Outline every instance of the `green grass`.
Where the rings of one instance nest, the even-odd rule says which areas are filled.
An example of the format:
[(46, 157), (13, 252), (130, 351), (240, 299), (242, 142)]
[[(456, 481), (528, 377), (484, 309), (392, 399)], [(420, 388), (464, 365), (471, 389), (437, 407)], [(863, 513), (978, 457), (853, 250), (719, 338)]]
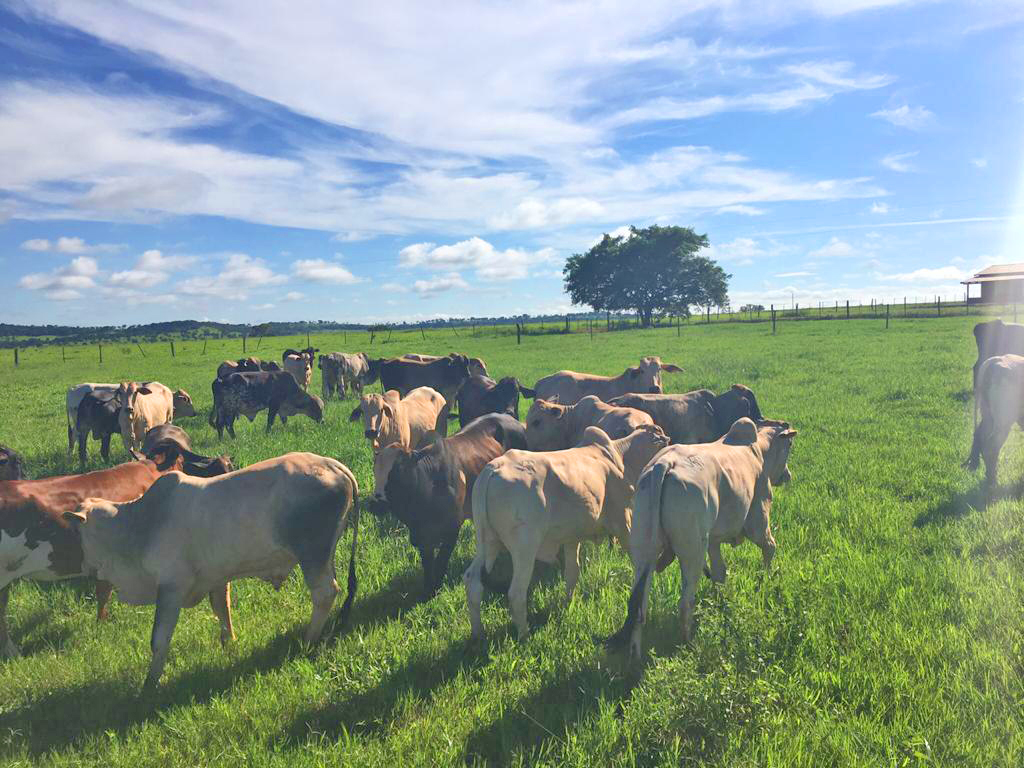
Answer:
[[(698, 596), (698, 629), (693, 646), (678, 645), (678, 568), (656, 576), (652, 593), (646, 666), (639, 670), (597, 644), (623, 620), (632, 571), (624, 553), (591, 543), (573, 604), (563, 606), (561, 576), (541, 574), (530, 597), (531, 638), (516, 643), (503, 596), (484, 600), (487, 652), (467, 647), (469, 627), (460, 575), (474, 552), (471, 526), (464, 527), (446, 585), (434, 601), (419, 603), (421, 571), (403, 530), (365, 515), (358, 568), (361, 585), (350, 627), (310, 650), (298, 641), (311, 607), (297, 572), (279, 593), (259, 581), (235, 583), (237, 643), (225, 653), (218, 645), (216, 620), (205, 604), (183, 613), (162, 685), (153, 698), (140, 698), (153, 609), (113, 604), (111, 621), (97, 625), (89, 585), (19, 583), (12, 592), (9, 618), (26, 657), (0, 665), (0, 759), (10, 765), (450, 765), (470, 763), (541, 765), (1021, 765), (1024, 758), (1022, 651), (1024, 644), (1024, 506), (1006, 499), (980, 510), (977, 478), (958, 468), (969, 446), (973, 318), (882, 322), (786, 323), (773, 338), (765, 325), (726, 324), (622, 333), (516, 338), (417, 331), (368, 348), (368, 333), (314, 337), (320, 349), (442, 353), (457, 350), (484, 357), (494, 375), (515, 374), (527, 383), (560, 367), (615, 374), (644, 354), (657, 354), (687, 370), (665, 378), (670, 392), (744, 382), (754, 389), (767, 416), (789, 419), (800, 431), (790, 463), (795, 481), (777, 493), (772, 517), (779, 548), (770, 576), (759, 587), (760, 551), (749, 544), (725, 552), (730, 578), (720, 589), (703, 580)], [(206, 422), (213, 371), (222, 358), (241, 356), (239, 341), (182, 342), (172, 360), (168, 345), (105, 345), (101, 367), (94, 347), (75, 347), (65, 364), (56, 348), (29, 351), (1, 374), (0, 439), (23, 453), (32, 477), (67, 471), (63, 391), (77, 381), (155, 378), (192, 392), (202, 415), (183, 421), (201, 452), (230, 452), (241, 465), (298, 448), (336, 457), (354, 469), (365, 495), (372, 489), (370, 454), (357, 426), (346, 422), (352, 403), (330, 403), (322, 426), (298, 416), (265, 438), (262, 417), (220, 444)], [(1016, 433), (1005, 449), (1001, 477), (1008, 486), (1024, 478), (1024, 453)], [(266, 339), (257, 353), (272, 358), (299, 339)]]

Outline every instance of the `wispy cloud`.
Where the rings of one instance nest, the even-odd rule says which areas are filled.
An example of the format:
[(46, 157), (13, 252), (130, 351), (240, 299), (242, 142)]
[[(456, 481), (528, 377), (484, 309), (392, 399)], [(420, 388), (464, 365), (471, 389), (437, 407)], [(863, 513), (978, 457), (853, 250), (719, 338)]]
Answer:
[(888, 122), (895, 126), (905, 128), (909, 130), (918, 131), (933, 125), (936, 119), (934, 113), (922, 106), (912, 106), (905, 104), (898, 107), (879, 110), (871, 114), (871, 116)]
[(919, 154), (916, 150), (902, 153), (891, 153), (882, 158), (881, 163), (884, 167), (896, 172), (905, 173), (915, 170), (913, 165), (908, 161)]
[(79, 237), (73, 237), (61, 236), (52, 241), (44, 238), (36, 238), (24, 241), (20, 247), (24, 250), (39, 252), (51, 252), (67, 254), (111, 253), (123, 250), (126, 246), (119, 244), (89, 244)]

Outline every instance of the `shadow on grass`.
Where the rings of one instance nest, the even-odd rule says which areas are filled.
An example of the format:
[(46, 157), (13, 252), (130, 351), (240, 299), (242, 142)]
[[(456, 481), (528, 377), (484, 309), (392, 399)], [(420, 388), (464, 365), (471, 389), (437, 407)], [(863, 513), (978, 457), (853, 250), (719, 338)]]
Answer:
[[(957, 493), (931, 509), (920, 514), (914, 521), (914, 526), (919, 528), (947, 521), (957, 520), (976, 510), (983, 509), (985, 505), (985, 493), (980, 485), (963, 492)], [(994, 498), (998, 498), (998, 492)]]

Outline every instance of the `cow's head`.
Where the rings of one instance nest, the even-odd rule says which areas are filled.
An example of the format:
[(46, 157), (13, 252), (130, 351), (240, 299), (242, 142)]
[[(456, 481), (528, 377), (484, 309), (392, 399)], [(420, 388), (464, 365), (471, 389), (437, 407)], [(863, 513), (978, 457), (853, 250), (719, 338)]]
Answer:
[(500, 380), (492, 390), (492, 405), (496, 407), (496, 412), (508, 414), (519, 420), (519, 405), (520, 385), (517, 379), (513, 377), (505, 377)]
[(763, 419), (762, 415), (753, 392), (748, 388), (742, 385), (734, 384), (729, 391), (712, 398), (710, 405), (717, 433), (713, 439), (725, 434), (736, 420), (747, 417), (758, 423)]
[(116, 397), (121, 403), (120, 417), (127, 418), (129, 422), (133, 420), (137, 404), (138, 397), (152, 394), (152, 390), (145, 386), (140, 385), (136, 382), (122, 382), (119, 387), (116, 393)]
[(568, 407), (552, 402), (541, 399), (535, 399), (531, 406), (526, 417), (526, 437), (529, 450), (534, 451), (551, 451), (558, 450), (568, 447), (570, 428), (568, 415)]
[(682, 372), (681, 368), (673, 364), (662, 363), (659, 357), (653, 356), (641, 357), (639, 366), (630, 368), (624, 374), (629, 381), (631, 391), (645, 393), (658, 394), (662, 393), (661, 371), (672, 372)]
[(471, 376), (469, 358), (464, 355), (452, 353), (448, 357), (448, 371), (450, 380), (455, 383), (460, 383)]
[(772, 485), (779, 485), (786, 484), (793, 478), (788, 466), (788, 460), (797, 431), (791, 428), (787, 422), (768, 420), (762, 420), (758, 425), (759, 437), (766, 436), (769, 442), (767, 449), (763, 451), (764, 461), (764, 471)]
[(409, 449), (398, 443), (390, 443), (374, 453), (373, 471), (374, 475), (374, 487), (373, 498), (379, 502), (387, 499), (389, 509), (394, 509), (393, 498), (387, 494), (389, 478), (395, 466), (401, 459), (409, 454)]
[(17, 480), (24, 479), (21, 458), (16, 452), (6, 446), (0, 445), (0, 481)]
[(651, 424), (645, 424), (638, 427), (628, 436), (614, 442), (621, 455), (625, 470), (624, 474), (628, 482), (635, 485), (643, 469), (659, 452), (670, 444), (670, 439), (659, 426)]
[(190, 395), (184, 389), (178, 389), (173, 394), (173, 414), (174, 418), (195, 416), (196, 412)]
[(479, 358), (473, 357), (475, 358), (469, 358), (468, 363), (469, 370), (472, 375), (487, 376), (488, 372), (485, 363)]
[(384, 396), (377, 394), (362, 395), (359, 406), (351, 413), (350, 421), (357, 422), (362, 418), (364, 425), (364, 436), (372, 441), (374, 452), (380, 448), (380, 438), (381, 434), (395, 417), (395, 410), (393, 404)]

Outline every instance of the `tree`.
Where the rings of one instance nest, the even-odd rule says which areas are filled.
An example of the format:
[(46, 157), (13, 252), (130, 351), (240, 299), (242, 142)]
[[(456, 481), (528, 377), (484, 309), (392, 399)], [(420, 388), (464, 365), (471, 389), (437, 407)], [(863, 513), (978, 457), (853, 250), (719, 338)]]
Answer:
[(671, 312), (689, 317), (691, 306), (725, 305), (729, 275), (711, 259), (697, 253), (709, 245), (708, 236), (696, 234), (691, 228), (651, 226), (643, 229), (631, 227), (629, 235), (614, 237), (607, 235), (587, 252), (575, 254), (568, 259), (563, 270), (565, 289), (574, 304), (587, 305), (598, 311), (636, 310), (644, 327), (649, 327), (655, 312)]

